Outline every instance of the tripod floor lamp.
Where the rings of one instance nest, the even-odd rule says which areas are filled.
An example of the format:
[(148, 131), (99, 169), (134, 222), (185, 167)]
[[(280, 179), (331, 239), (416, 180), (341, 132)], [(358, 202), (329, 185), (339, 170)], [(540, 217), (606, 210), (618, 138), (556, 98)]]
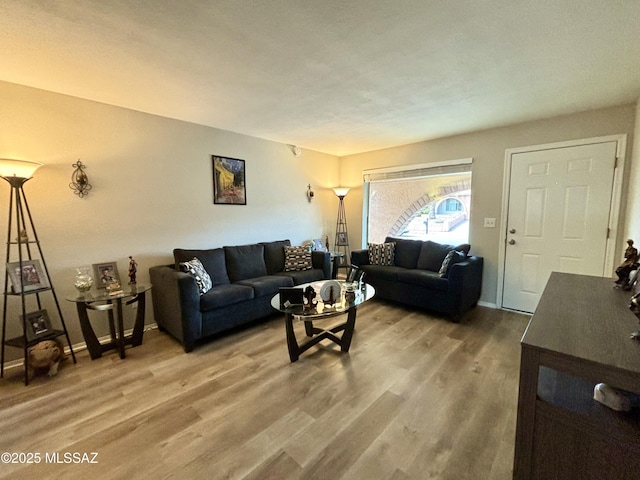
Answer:
[(338, 215), (336, 224), (334, 248), (335, 252), (343, 254), (340, 258), (339, 266), (345, 266), (349, 265), (350, 261), (349, 243), (347, 225), (344, 204), (344, 198), (348, 193), (350, 189), (346, 187), (337, 187), (333, 189), (339, 200)]
[[(44, 340), (52, 340), (60, 336), (65, 335), (74, 364), (76, 360), (58, 300), (54, 291), (23, 188), (25, 184), (42, 164), (28, 161), (5, 159), (0, 159), (0, 176), (9, 183), (11, 187), (7, 228), (7, 247), (6, 251), (1, 353), (0, 368), (0, 377), (4, 377), (5, 346), (21, 348), (24, 354), (25, 386), (29, 383), (29, 361), (28, 348)], [(8, 303), (13, 299), (20, 299), (20, 307), (14, 308), (21, 313), (15, 320), (20, 323), (18, 330), (23, 334), (13, 338), (7, 338)], [(62, 329), (55, 329), (46, 310), (42, 308), (42, 294), (52, 294)]]

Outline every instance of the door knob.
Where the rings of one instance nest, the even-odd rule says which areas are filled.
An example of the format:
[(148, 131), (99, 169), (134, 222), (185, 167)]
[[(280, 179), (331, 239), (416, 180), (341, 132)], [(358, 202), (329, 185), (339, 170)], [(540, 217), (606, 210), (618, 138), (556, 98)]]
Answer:
[(516, 233), (516, 229), (513, 228), (509, 230), (509, 233), (514, 234)]
[(510, 239), (508, 243), (511, 245), (513, 245), (517, 242), (513, 239)]

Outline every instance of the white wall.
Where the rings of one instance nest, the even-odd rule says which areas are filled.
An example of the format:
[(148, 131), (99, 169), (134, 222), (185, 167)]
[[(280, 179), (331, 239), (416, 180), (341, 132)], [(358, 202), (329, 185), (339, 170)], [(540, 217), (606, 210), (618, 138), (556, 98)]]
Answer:
[[(340, 165), (340, 176), (342, 184), (353, 188), (345, 199), (345, 208), (348, 219), (352, 250), (361, 245), (362, 203), (362, 171), (367, 169), (435, 162), (473, 157), (474, 161), (472, 169), (472, 192), (470, 234), (472, 253), (484, 257), (485, 263), (481, 301), (492, 304), (496, 303), (500, 233), (498, 228), (483, 228), (484, 217), (493, 217), (499, 221), (501, 214), (505, 149), (614, 134), (628, 134), (627, 160), (631, 158), (630, 152), (633, 139), (636, 105), (626, 105), (618, 107), (597, 110), (493, 129), (344, 157)], [(625, 180), (622, 205), (626, 204), (625, 198), (627, 185)], [(621, 211), (621, 226), (624, 225), (625, 215)]]
[[(339, 183), (339, 161), (337, 157), (306, 150), (297, 159), (286, 145), (4, 82), (0, 82), (0, 157), (40, 161), (45, 164), (24, 187), (47, 263), (73, 342), (82, 341), (74, 305), (63, 298), (74, 292), (74, 266), (116, 260), (121, 276), (126, 281), (129, 254), (138, 261), (138, 282), (148, 282), (148, 267), (171, 262), (173, 248), (207, 248), (289, 238), (295, 244), (328, 234), (332, 239), (338, 202), (330, 188)], [(246, 164), (247, 206), (213, 205), (211, 154), (244, 159)], [(73, 166), (79, 158), (87, 166), (86, 172), (94, 189), (82, 200), (69, 188)], [(9, 336), (18, 333), (18, 300), (9, 299)], [(0, 182), (0, 201), (4, 195), (6, 207), (10, 191), (8, 183)], [(306, 201), (306, 187), (310, 183), (317, 194), (312, 204)], [(106, 333), (106, 322), (98, 316), (94, 324), (101, 335)], [(0, 232), (7, 232), (7, 211), (0, 213)], [(55, 307), (44, 294), (45, 308), (55, 313)], [(22, 355), (10, 346), (6, 352), (12, 357)], [(146, 322), (154, 320), (150, 308)]]

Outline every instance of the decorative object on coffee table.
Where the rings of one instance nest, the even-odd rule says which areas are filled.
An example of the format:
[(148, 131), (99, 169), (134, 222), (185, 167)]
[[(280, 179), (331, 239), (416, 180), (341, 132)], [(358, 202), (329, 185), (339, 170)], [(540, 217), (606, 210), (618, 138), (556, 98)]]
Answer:
[(313, 299), (315, 299), (317, 295), (313, 287), (309, 285), (304, 290), (304, 300), (305, 298), (304, 306), (308, 309), (315, 307), (318, 303)]
[(333, 280), (328, 281), (324, 282), (320, 290), (320, 296), (325, 304), (331, 306), (340, 298), (342, 291), (342, 287), (339, 281)]
[(245, 160), (212, 155), (213, 172), (214, 204), (246, 205), (245, 165)]

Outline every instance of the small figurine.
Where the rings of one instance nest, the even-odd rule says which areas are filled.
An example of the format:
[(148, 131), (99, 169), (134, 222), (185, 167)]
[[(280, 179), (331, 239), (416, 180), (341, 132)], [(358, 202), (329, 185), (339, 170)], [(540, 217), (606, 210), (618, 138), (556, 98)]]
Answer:
[(329, 239), (328, 234), (325, 238), (325, 244), (327, 253), (328, 252), (330, 251)]
[(309, 286), (305, 288), (304, 293), (304, 297), (306, 301), (305, 306), (305, 308), (311, 308), (318, 304), (317, 303), (314, 299), (316, 297), (316, 293), (313, 287)]
[(631, 271), (637, 269), (639, 265), (638, 262), (639, 259), (638, 254), (638, 250), (633, 246), (634, 242), (632, 239), (628, 239), (624, 255), (625, 260), (618, 266), (615, 272), (619, 279), (615, 283), (614, 288), (621, 288), (630, 289), (627, 288)]
[(29, 241), (28, 233), (27, 233), (26, 229), (22, 229), (19, 231), (19, 235), (16, 239), (16, 242), (21, 243), (28, 243)]
[(129, 284), (134, 285), (132, 284), (136, 284), (137, 263), (132, 256), (129, 256), (130, 262), (129, 261), (129, 266), (128, 275), (130, 279)]

